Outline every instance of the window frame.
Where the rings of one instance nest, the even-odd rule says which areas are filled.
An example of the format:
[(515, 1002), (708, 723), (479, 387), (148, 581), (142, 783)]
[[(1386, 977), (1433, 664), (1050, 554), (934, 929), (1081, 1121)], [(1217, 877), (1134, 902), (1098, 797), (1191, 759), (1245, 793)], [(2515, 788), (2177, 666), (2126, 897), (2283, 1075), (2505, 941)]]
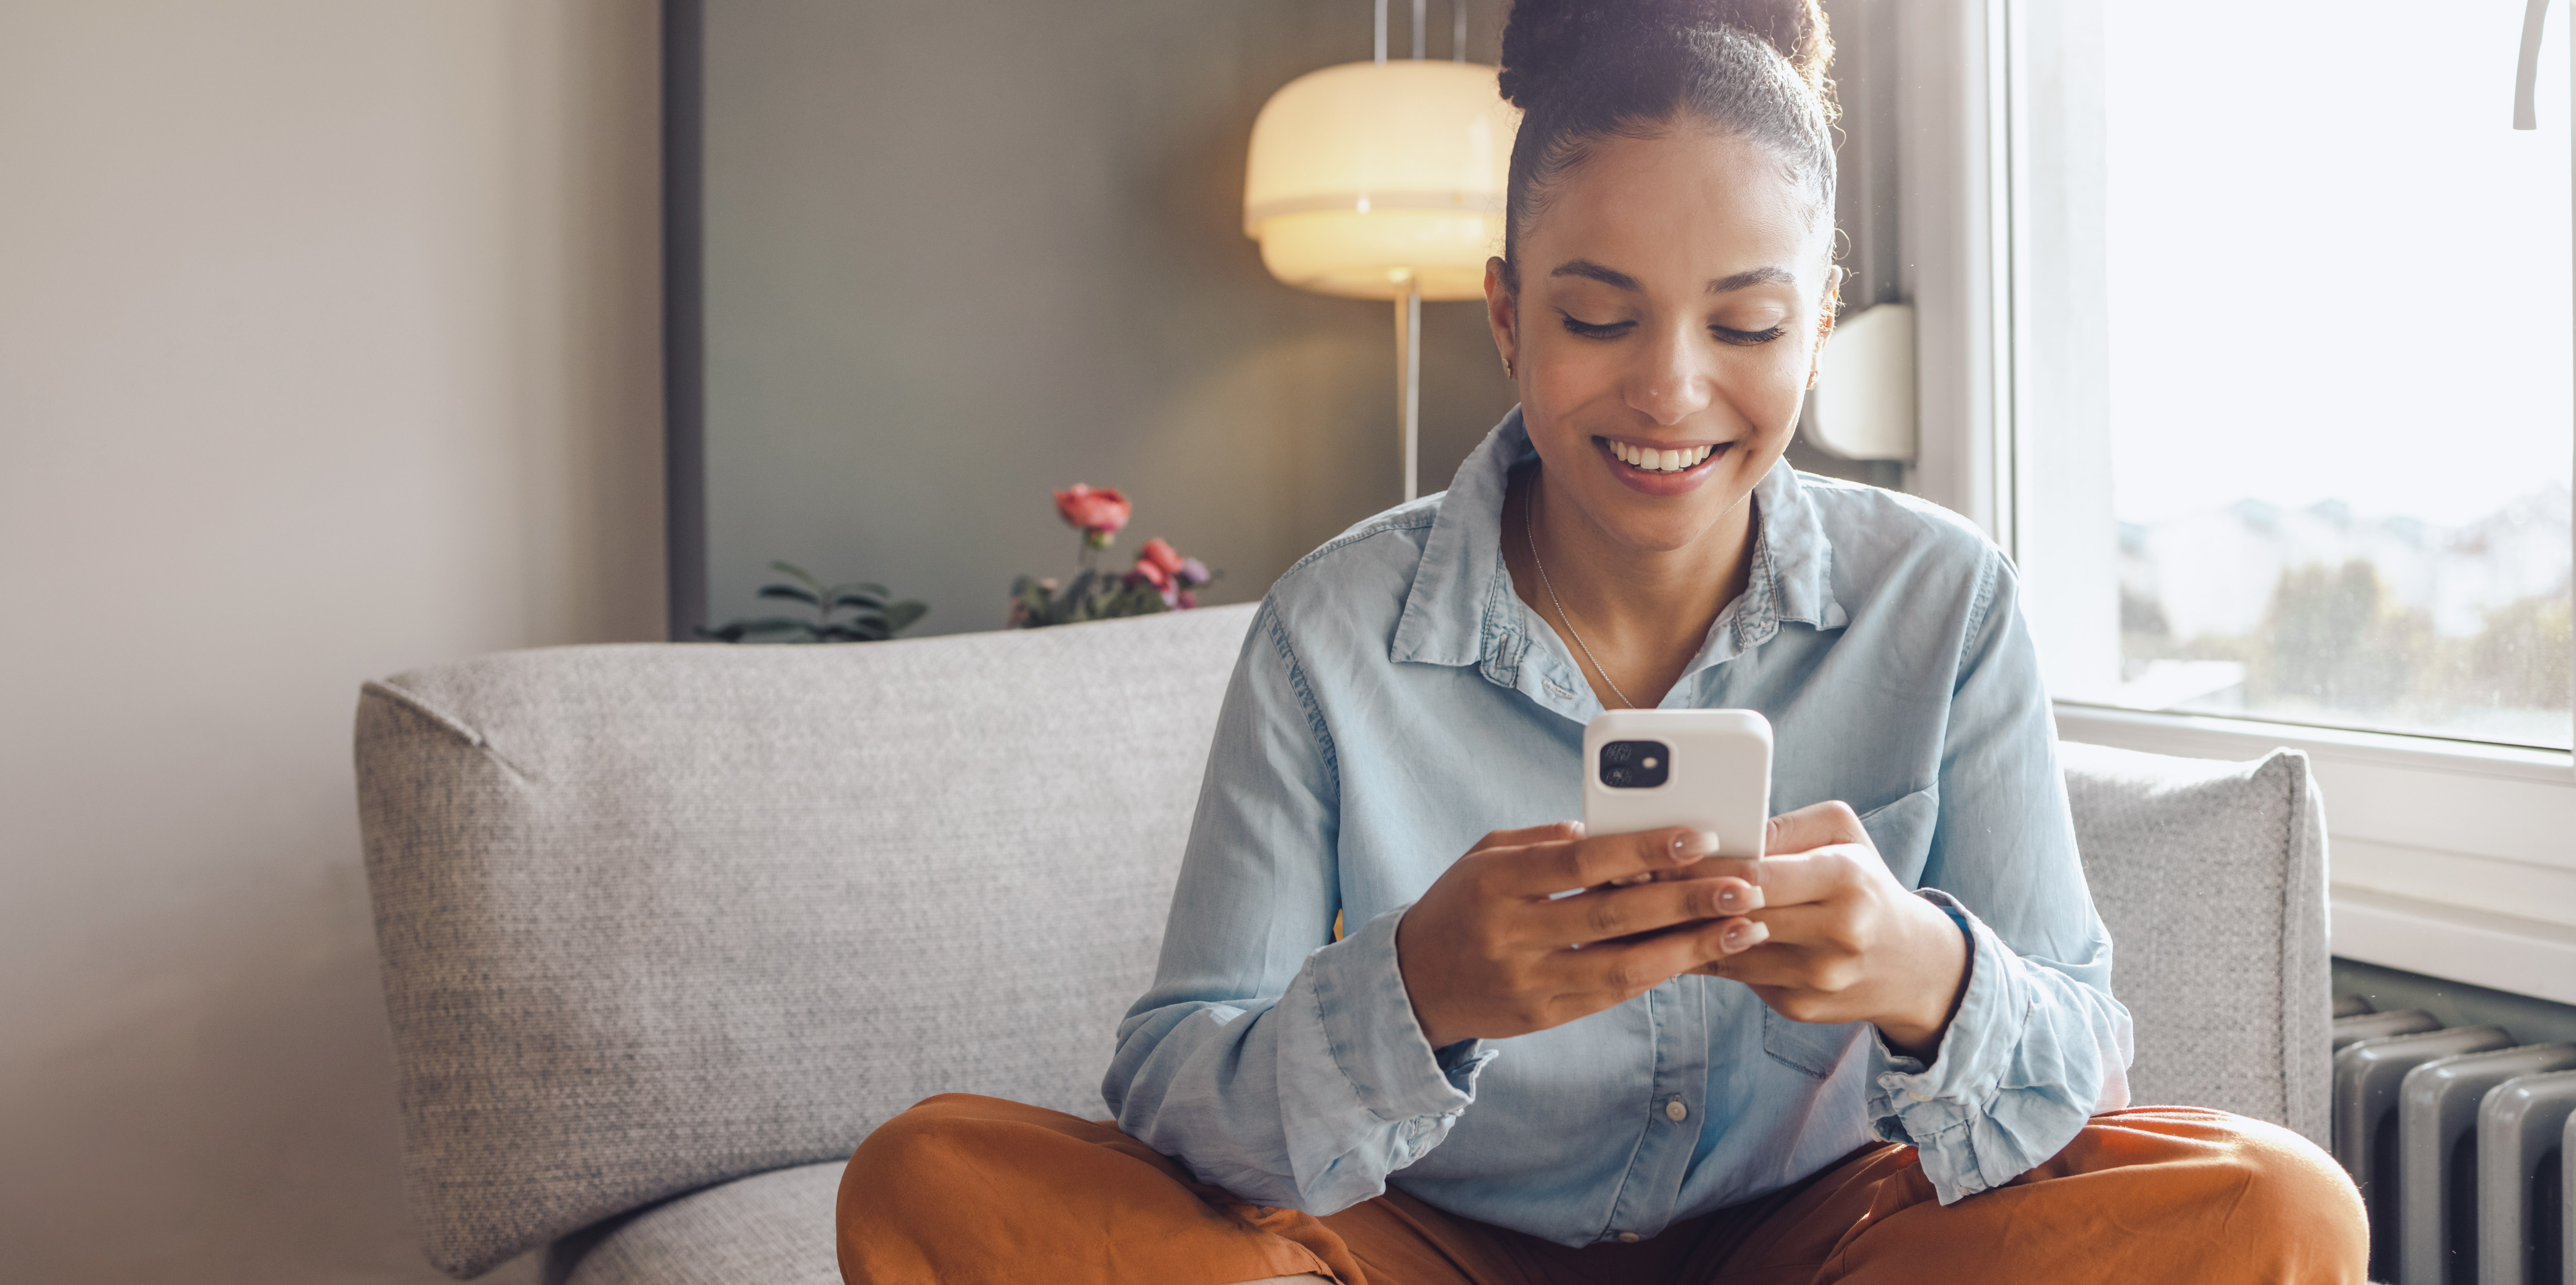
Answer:
[[(2034, 202), (2064, 202), (2066, 177), (2100, 165), (2034, 112), (2099, 110), (2099, 90), (2083, 84), (2086, 32), (2098, 44), (2101, 0), (1841, 0), (1835, 20), (1895, 32), (1896, 65), (1865, 68), (1864, 94), (1894, 92), (1894, 118), (1909, 122), (1896, 139), (1860, 138), (1865, 147), (1896, 149), (1900, 181), (1893, 216), (1906, 267), (1901, 292), (1918, 309), (1919, 456), (1906, 471), (1906, 488), (1975, 519), (2036, 586), (2025, 599), (2043, 648), (2060, 629), (2052, 611), (2101, 611), (2092, 595), (2107, 584), (2116, 610), (2117, 566), (2110, 541), (2022, 540), (2068, 510), (2066, 476), (2108, 487), (2108, 433), (2091, 446), (2024, 434), (2021, 422), (2066, 393), (2045, 384), (2066, 355), (2034, 356), (2043, 312), (2064, 300), (2034, 296), (2035, 285), (2063, 294), (2085, 248), (2035, 233)], [(2285, 746), (2306, 752), (2327, 808), (2332, 948), (2336, 956), (2561, 1002), (2576, 1003), (2576, 754), (2230, 717), (2139, 711), (2058, 699), (2054, 706), (2061, 739), (2169, 754), (2244, 761)], [(2052, 599), (2054, 584), (2079, 586)]]

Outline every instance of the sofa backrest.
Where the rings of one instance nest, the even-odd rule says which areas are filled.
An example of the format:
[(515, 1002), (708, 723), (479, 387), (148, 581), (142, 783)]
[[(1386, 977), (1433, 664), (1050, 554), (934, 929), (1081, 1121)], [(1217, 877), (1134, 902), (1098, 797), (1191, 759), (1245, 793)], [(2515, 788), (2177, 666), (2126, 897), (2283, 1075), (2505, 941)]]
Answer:
[[(611, 1215), (745, 1174), (843, 1157), (880, 1121), (938, 1091), (982, 1092), (1094, 1116), (1118, 1018), (1148, 983), (1223, 690), (1251, 617), (1243, 606), (1052, 629), (829, 647), (614, 646), (511, 652), (367, 684), (356, 729), (361, 816), (397, 1062), (409, 1200), (431, 1261), (466, 1276)], [(2138, 1016), (2136, 1100), (2221, 1106), (2323, 1136), (2327, 1009), (2320, 830), (2304, 761), (2292, 753), (2245, 765), (2068, 747), (2067, 773), (2089, 880), (2116, 943), (2115, 991)]]
[(1238, 606), (1052, 629), (829, 647), (607, 646), (522, 651), (423, 670), (365, 687), (356, 728), (361, 815), (398, 1068), (408, 1197), (432, 1263), (466, 1276), (607, 1216), (742, 1174), (844, 1156), (879, 1122), (934, 1092), (981, 1091), (1096, 1117), (1117, 1019), (1149, 982), (1217, 711), (1253, 609)]

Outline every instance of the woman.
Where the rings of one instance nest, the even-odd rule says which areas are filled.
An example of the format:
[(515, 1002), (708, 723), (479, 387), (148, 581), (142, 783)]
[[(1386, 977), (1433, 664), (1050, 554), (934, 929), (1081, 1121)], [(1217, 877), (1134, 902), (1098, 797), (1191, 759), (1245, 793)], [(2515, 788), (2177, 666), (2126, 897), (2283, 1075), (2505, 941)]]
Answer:
[[(843, 1269), (853, 1282), (1055, 1279), (1217, 1282), (1304, 1276), (1355, 1282), (2107, 1280), (2358, 1281), (2365, 1246), (2357, 1197), (2329, 1160), (2285, 1130), (2205, 1110), (2125, 1110), (2130, 1019), (2109, 992), (2111, 949), (2078, 866), (2047, 706), (2009, 565), (1970, 526), (1905, 497), (1799, 475), (1780, 462), (1833, 318), (1829, 40), (1816, 2), (1520, 0), (1505, 36), (1502, 91), (1526, 112), (1511, 166), (1505, 254), (1488, 265), (1489, 322), (1521, 401), (1440, 495), (1377, 516), (1312, 554), (1278, 581), (1257, 617), (1226, 702), (1153, 989), (1129, 1013), (1104, 1090), (1115, 1126), (982, 1098), (932, 1098), (863, 1144), (843, 1185)], [(1775, 724), (1774, 819), (1763, 860), (1710, 859), (1711, 837), (1683, 831), (1591, 836), (1560, 819), (1578, 810), (1583, 723), (1624, 706), (1758, 708)]]

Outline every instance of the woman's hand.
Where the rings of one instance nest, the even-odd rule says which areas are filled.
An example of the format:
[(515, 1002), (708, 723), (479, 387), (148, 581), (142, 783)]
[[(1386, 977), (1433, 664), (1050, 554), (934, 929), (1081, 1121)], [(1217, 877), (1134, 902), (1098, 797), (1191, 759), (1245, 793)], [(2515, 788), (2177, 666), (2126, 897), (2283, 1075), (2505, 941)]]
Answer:
[(1707, 873), (1738, 876), (1761, 887), (1764, 907), (1750, 916), (1770, 930), (1767, 943), (1706, 965), (1698, 971), (1743, 982), (1778, 1013), (1795, 1021), (1820, 1023), (1873, 1022), (1896, 1051), (1930, 1062), (1967, 983), (1970, 955), (1965, 935), (1948, 913), (1897, 883), (1849, 805), (1832, 800), (1771, 819), (1760, 860), (1719, 859), (1706, 864)]
[[(1447, 870), (1404, 915), (1395, 934), (1399, 966), (1418, 1023), (1435, 1049), (1470, 1038), (1498, 1038), (1546, 1029), (1623, 1002), (1673, 977), (1759, 944), (1766, 930), (1742, 916), (1764, 904), (1762, 890), (1740, 877), (1654, 879), (1700, 862), (1717, 848), (1714, 835), (1681, 828), (1586, 839), (1578, 823), (1560, 824), (1489, 834)], [(1580, 896), (1551, 897), (1569, 889), (1584, 889)]]

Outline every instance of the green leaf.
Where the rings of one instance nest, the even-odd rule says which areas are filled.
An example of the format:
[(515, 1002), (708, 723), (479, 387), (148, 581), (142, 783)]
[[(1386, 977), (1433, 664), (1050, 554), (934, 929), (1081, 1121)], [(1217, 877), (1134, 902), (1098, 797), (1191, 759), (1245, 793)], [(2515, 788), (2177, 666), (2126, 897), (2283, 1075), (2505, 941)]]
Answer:
[(795, 564), (782, 560), (773, 560), (770, 564), (771, 569), (793, 577), (808, 587), (819, 592), (824, 587), (817, 577)]
[(803, 602), (818, 607), (822, 605), (820, 598), (809, 590), (794, 585), (772, 584), (761, 587), (757, 592), (756, 597), (770, 599), (785, 599)]
[(886, 605), (886, 597), (882, 589), (875, 593), (867, 593), (844, 589), (835, 592), (829, 601), (832, 608), (852, 607), (869, 610), (880, 609)]
[(927, 603), (917, 600), (902, 600), (888, 605), (885, 614), (887, 635), (890, 637), (901, 632), (922, 618), (928, 610)]

